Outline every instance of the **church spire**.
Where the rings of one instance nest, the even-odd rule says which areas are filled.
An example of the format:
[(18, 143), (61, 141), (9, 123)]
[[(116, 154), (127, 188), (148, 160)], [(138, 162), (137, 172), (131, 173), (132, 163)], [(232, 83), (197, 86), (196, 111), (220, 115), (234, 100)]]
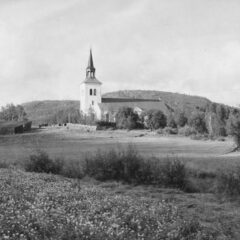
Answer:
[(92, 49), (90, 49), (90, 53), (89, 58), (88, 65), (86, 69), (86, 77), (94, 78), (95, 76), (95, 70), (93, 62), (92, 51)]

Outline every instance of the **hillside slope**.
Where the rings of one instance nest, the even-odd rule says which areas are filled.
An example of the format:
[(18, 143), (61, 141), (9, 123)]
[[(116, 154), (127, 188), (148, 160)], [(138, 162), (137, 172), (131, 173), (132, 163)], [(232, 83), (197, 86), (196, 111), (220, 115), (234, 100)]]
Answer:
[[(103, 95), (103, 98), (121, 98), (150, 99), (158, 99), (160, 98), (167, 107), (176, 111), (184, 111), (187, 115), (191, 113), (195, 108), (205, 108), (211, 101), (205, 98), (201, 97), (169, 92), (140, 90), (133, 90), (131, 91), (127, 90), (125, 91), (120, 91), (107, 93)], [(32, 120), (34, 124), (39, 124), (46, 123), (53, 120), (59, 113), (68, 111), (70, 109), (78, 111), (79, 107), (79, 101), (69, 100), (49, 100), (45, 101), (37, 101), (29, 102), (22, 104), (27, 114), (28, 118)], [(155, 105), (153, 101), (153, 109)]]
[(211, 101), (206, 98), (197, 96), (194, 96), (183, 94), (169, 92), (144, 90), (125, 90), (123, 91), (119, 91), (107, 93), (103, 95), (103, 97), (112, 98), (134, 98), (155, 99), (160, 99), (168, 105), (175, 110), (177, 109), (180, 110), (188, 111), (190, 112), (197, 107), (200, 108), (205, 108)]
[(79, 105), (79, 101), (69, 100), (48, 100), (44, 101), (37, 101), (29, 102), (22, 104), (29, 119), (32, 120), (34, 125), (45, 123), (46, 123), (61, 111), (66, 111), (70, 109), (73, 109), (78, 110), (80, 106)]

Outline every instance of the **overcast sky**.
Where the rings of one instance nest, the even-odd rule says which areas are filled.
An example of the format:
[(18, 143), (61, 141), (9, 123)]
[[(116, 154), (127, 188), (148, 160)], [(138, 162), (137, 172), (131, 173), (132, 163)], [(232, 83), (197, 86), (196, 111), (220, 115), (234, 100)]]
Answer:
[(0, 106), (9, 102), (18, 103), (35, 100), (54, 99), (79, 99), (79, 92), (80, 81), (84, 81), (90, 46), (92, 46), (97, 78), (103, 83), (102, 92), (130, 89), (158, 90), (176, 92), (203, 96), (215, 101), (233, 105), (240, 104), (240, 0), (234, 0), (69, 0), (0, 0)]

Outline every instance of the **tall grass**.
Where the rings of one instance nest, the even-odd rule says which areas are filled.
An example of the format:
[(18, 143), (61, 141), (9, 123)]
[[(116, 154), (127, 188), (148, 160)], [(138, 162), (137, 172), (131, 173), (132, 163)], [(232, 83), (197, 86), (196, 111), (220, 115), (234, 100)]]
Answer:
[(231, 197), (235, 197), (240, 195), (240, 167), (236, 167), (235, 169), (227, 170), (218, 172), (216, 180), (216, 189), (217, 193), (219, 193), (223, 195)]

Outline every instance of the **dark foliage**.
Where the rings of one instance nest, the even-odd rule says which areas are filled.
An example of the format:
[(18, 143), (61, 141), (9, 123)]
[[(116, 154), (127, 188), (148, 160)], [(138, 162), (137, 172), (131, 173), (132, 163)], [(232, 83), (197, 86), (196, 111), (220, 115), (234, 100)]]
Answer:
[(116, 127), (120, 129), (129, 129), (129, 130), (137, 128), (139, 120), (138, 114), (134, 112), (132, 108), (127, 107), (123, 107), (119, 109), (116, 115)]
[(176, 113), (175, 116), (175, 121), (177, 125), (177, 126), (182, 127), (184, 127), (187, 123), (188, 120), (187, 117), (186, 117), (184, 112), (178, 112), (180, 113)]
[(195, 129), (198, 133), (206, 133), (207, 131), (205, 119), (205, 113), (201, 111), (195, 110), (197, 111), (192, 112), (192, 113), (188, 121), (189, 125)]
[(103, 130), (111, 128), (109, 129), (115, 129), (116, 127), (116, 123), (114, 122), (98, 121), (96, 122), (97, 128), (97, 130)]
[(177, 126), (176, 122), (174, 118), (173, 114), (170, 114), (167, 118), (167, 126), (171, 128), (176, 128)]
[(30, 159), (29, 160), (25, 162), (24, 166), (26, 171), (35, 172), (42, 172), (49, 173), (58, 174), (61, 172), (63, 165), (63, 161), (60, 159), (56, 159), (54, 160), (50, 158), (46, 152), (42, 151), (38, 151), (38, 153), (33, 155), (30, 155)]
[(153, 184), (161, 186), (170, 187), (174, 187), (179, 188), (184, 190), (186, 186), (187, 182), (187, 178), (186, 167), (180, 160), (176, 159), (167, 159), (162, 161), (159, 159), (145, 159), (140, 156), (134, 147), (129, 146), (127, 150), (117, 151), (113, 149), (108, 152), (104, 152), (98, 151), (95, 155), (91, 155), (86, 157), (86, 174), (95, 178), (99, 180), (117, 180), (124, 181), (129, 183), (148, 184)]
[(167, 124), (167, 119), (163, 112), (159, 110), (149, 110), (146, 114), (146, 124), (147, 128), (151, 129), (151, 130), (155, 129), (164, 128)]
[(216, 189), (218, 193), (228, 196), (232, 197), (239, 196), (240, 194), (240, 168), (238, 167), (234, 170), (228, 170), (219, 172), (217, 176), (217, 187)]

